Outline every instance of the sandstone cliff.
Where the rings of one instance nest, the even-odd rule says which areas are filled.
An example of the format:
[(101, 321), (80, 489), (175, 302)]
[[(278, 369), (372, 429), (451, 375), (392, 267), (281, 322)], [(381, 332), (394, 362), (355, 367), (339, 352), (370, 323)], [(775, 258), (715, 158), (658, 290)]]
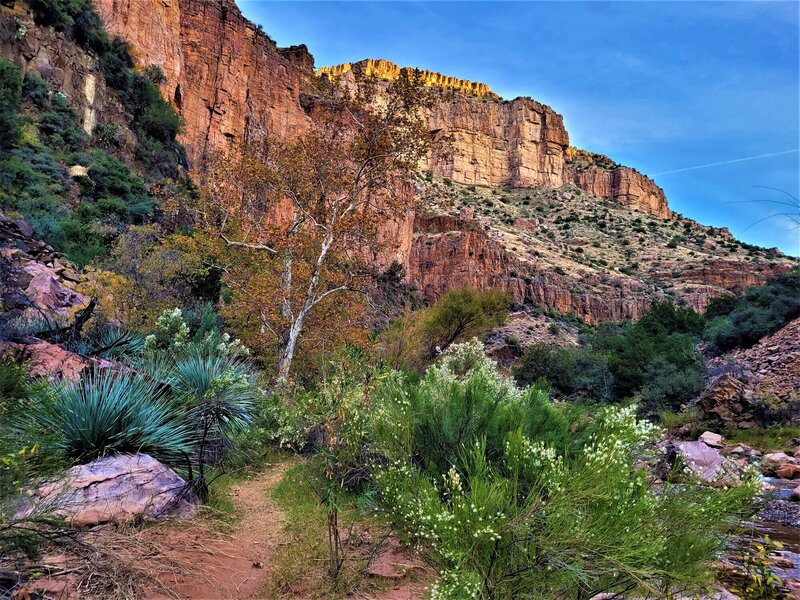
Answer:
[(499, 99), (498, 95), (492, 92), (487, 84), (465, 80), (426, 70), (418, 70), (407, 67), (401, 67), (389, 61), (381, 59), (367, 59), (354, 64), (346, 63), (330, 67), (322, 67), (316, 71), (316, 76), (338, 77), (352, 71), (367, 77), (373, 77), (389, 81), (398, 79), (403, 72), (409, 75), (417, 73), (423, 85), (480, 97)]
[(573, 169), (568, 167), (566, 171), (568, 180), (578, 187), (597, 197), (613, 199), (617, 203), (663, 218), (669, 217), (670, 212), (664, 192), (649, 178), (627, 167), (619, 167), (609, 170), (597, 168), (581, 169)]
[(162, 68), (167, 79), (161, 90), (185, 119), (185, 129), (180, 141), (184, 144), (190, 164), (195, 166), (209, 149), (241, 143), (254, 133), (264, 131), (280, 136), (288, 136), (305, 127), (308, 119), (300, 104), (300, 94), (313, 76), (313, 59), (304, 46), (283, 49), (245, 18), (232, 0), (96, 0), (95, 4), (110, 32), (132, 42), (141, 66), (154, 64)]
[[(599, 198), (604, 198), (661, 217), (670, 215), (665, 194), (652, 180), (630, 168), (615, 164), (613, 169), (606, 168), (611, 159), (569, 147), (569, 137), (564, 125), (562, 116), (547, 106), (528, 98), (503, 101), (485, 85), (422, 70), (421, 75), (426, 85), (455, 93), (443, 96), (440, 103), (430, 111), (428, 119), (431, 133), (446, 146), (447, 152), (430, 159), (428, 168), (435, 173), (461, 183), (486, 186), (525, 187), (542, 186), (555, 188), (569, 182)], [(384, 60), (367, 59), (353, 64), (348, 63), (317, 69), (317, 76), (339, 77), (349, 82), (358, 77), (371, 76), (390, 81), (409, 69)]]
[[(371, 258), (380, 269), (397, 260), (405, 269), (407, 280), (432, 301), (450, 288), (469, 285), (479, 288), (498, 287), (508, 290), (518, 304), (577, 315), (588, 322), (637, 317), (653, 298), (667, 294), (700, 310), (711, 296), (761, 282), (790, 266), (782, 256), (743, 248), (725, 231), (707, 229), (670, 212), (662, 190), (650, 179), (603, 156), (571, 148), (561, 115), (528, 97), (503, 102), (484, 85), (424, 72), (426, 84), (443, 90), (442, 100), (429, 114), (431, 135), (448, 140), (449, 151), (427, 165), (435, 176), (415, 190), (419, 203), (382, 225), (380, 250)], [(242, 16), (232, 0), (95, 0), (111, 32), (131, 40), (140, 66), (156, 64), (166, 73), (162, 90), (185, 118), (184, 142), (191, 165), (197, 166), (204, 153), (216, 147), (239, 144), (256, 131), (289, 137), (311, 124), (301, 96), (314, 90), (313, 60), (304, 46), (282, 49)], [(107, 94), (92, 58), (77, 52), (52, 30), (28, 28), (25, 35), (25, 10), (2, 22), (2, 51), (26, 69), (35, 69), (69, 96), (88, 132), (97, 118), (125, 125), (125, 114), (112, 94)], [(350, 78), (367, 71), (389, 81), (403, 69), (386, 61), (368, 61), (330, 69), (326, 73)], [(677, 249), (667, 245), (676, 236), (682, 239)], [(648, 214), (658, 218), (643, 225)]]
[[(312, 83), (313, 59), (304, 47), (282, 49), (242, 16), (232, 0), (97, 0), (97, 6), (110, 31), (131, 41), (142, 65), (157, 64), (167, 76), (162, 90), (186, 120), (183, 141), (190, 164), (195, 164), (211, 148), (240, 143), (255, 131), (266, 131), (283, 137), (303, 128), (308, 119), (300, 103), (300, 93)], [(447, 159), (430, 161), (430, 170), (461, 183), (494, 186), (522, 187), (540, 185), (557, 188), (568, 180), (601, 197), (660, 216), (668, 214), (665, 195), (650, 179), (622, 166), (611, 174), (592, 167), (578, 174), (566, 167), (569, 140), (560, 115), (548, 107), (525, 97), (504, 102), (485, 85), (428, 71), (420, 72), (425, 84), (455, 93), (431, 112), (429, 125), (434, 134), (449, 141)], [(387, 80), (396, 79), (404, 68), (384, 60), (370, 60), (322, 68), (317, 74), (354, 76), (371, 75)]]

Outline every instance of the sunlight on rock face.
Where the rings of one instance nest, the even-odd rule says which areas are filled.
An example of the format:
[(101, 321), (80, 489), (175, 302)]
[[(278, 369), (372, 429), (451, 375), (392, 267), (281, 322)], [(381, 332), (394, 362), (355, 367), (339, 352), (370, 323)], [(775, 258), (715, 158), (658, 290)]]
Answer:
[[(372, 76), (386, 80), (397, 80), (402, 72), (413, 73), (415, 69), (408, 67), (400, 67), (396, 64), (382, 59), (367, 59), (353, 64), (347, 63), (329, 67), (322, 67), (314, 73), (319, 77), (324, 75), (334, 77), (353, 71), (365, 76)], [(498, 95), (492, 92), (487, 84), (470, 81), (448, 76), (427, 70), (419, 70), (424, 85), (458, 92), (479, 97), (485, 97), (495, 99), (501, 99)]]

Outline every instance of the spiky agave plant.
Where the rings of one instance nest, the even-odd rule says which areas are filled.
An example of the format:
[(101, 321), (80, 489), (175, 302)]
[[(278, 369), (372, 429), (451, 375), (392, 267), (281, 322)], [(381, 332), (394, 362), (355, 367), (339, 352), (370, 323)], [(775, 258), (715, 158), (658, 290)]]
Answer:
[(228, 442), (250, 424), (258, 393), (252, 378), (249, 364), (230, 356), (214, 356), (192, 355), (177, 361), (167, 381), (185, 408), (189, 422), (195, 431), (197, 476), (196, 478), (190, 463), (190, 478), (200, 499), (207, 499), (209, 483), (206, 478), (206, 468), (210, 448)]
[(98, 370), (78, 382), (54, 387), (51, 397), (33, 404), (34, 419), (41, 428), (55, 434), (55, 447), (76, 462), (87, 462), (106, 455), (121, 453), (147, 453), (167, 463), (176, 463), (191, 449), (192, 441), (189, 427), (183, 420), (183, 409), (173, 401), (158, 383), (137, 374)]

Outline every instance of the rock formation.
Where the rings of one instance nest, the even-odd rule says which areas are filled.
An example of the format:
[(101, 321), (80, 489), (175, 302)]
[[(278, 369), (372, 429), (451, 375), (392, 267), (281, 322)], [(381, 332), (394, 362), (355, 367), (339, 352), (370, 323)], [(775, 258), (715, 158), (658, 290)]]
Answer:
[(367, 59), (354, 64), (346, 63), (329, 67), (323, 67), (315, 71), (316, 76), (338, 77), (355, 70), (365, 77), (373, 77), (389, 81), (398, 79), (403, 73), (409, 76), (414, 76), (425, 86), (448, 90), (478, 97), (486, 97), (494, 99), (499, 99), (498, 95), (492, 92), (487, 84), (465, 80), (426, 70), (418, 70), (408, 67), (400, 67), (394, 63), (381, 59)]
[(58, 345), (35, 338), (25, 338), (19, 342), (10, 342), (0, 341), (0, 358), (9, 355), (17, 362), (25, 362), (28, 366), (28, 373), (33, 377), (44, 377), (56, 380), (78, 381), (82, 376), (91, 371), (99, 369), (116, 369), (120, 367), (107, 360), (95, 357), (88, 357), (71, 352)]
[(428, 166), (435, 173), (461, 183), (488, 186), (528, 187), (533, 186), (560, 187), (564, 182), (565, 150), (569, 143), (562, 116), (546, 106), (528, 98), (519, 98), (509, 102), (486, 101), (466, 95), (457, 95), (438, 104), (431, 112), (429, 119), (430, 129), (443, 140), (446, 150), (443, 157), (432, 157)]
[[(183, 116), (186, 130), (181, 138), (194, 165), (208, 150), (244, 141), (255, 132), (263, 131), (286, 137), (303, 128), (308, 118), (301, 105), (301, 93), (312, 86), (313, 59), (304, 46), (282, 49), (242, 16), (232, 0), (98, 0), (97, 6), (110, 31), (131, 41), (142, 65), (157, 64), (167, 77), (161, 89)], [(526, 97), (504, 102), (485, 84), (463, 80), (428, 71), (420, 71), (424, 84), (452, 92), (430, 113), (430, 131), (448, 142), (448, 157), (442, 160), (431, 159), (430, 169), (443, 176), (467, 184), (520, 187), (538, 185), (558, 187), (569, 180), (596, 194), (659, 216), (669, 215), (664, 194), (652, 181), (627, 167), (618, 167), (611, 175), (593, 166), (579, 173), (566, 168), (568, 137), (561, 116), (552, 109)], [(385, 80), (396, 79), (405, 68), (388, 61), (368, 59), (358, 63), (319, 68), (317, 74), (354, 77), (372, 75)]]
[(69, 316), (88, 305), (89, 299), (71, 287), (80, 280), (72, 265), (45, 243), (35, 238), (30, 227), (22, 220), (7, 218), (0, 212), (0, 305), (7, 318), (17, 318), (25, 321), (33, 319), (46, 319), (56, 323), (63, 317)]
[(31, 14), (21, 5), (9, 8), (0, 6), (0, 55), (18, 65), (24, 74), (32, 73), (42, 78), (66, 96), (76, 111), (80, 125), (85, 133), (91, 134), (99, 120), (117, 125), (121, 130), (120, 142), (131, 157), (135, 146), (135, 137), (128, 127), (126, 113), (113, 91), (108, 89), (96, 59), (51, 29), (36, 27)]
[(567, 168), (567, 175), (573, 184), (597, 197), (610, 198), (621, 205), (631, 207), (662, 218), (667, 218), (671, 214), (663, 190), (656, 185), (651, 179), (627, 167), (620, 166), (610, 170), (595, 168), (579, 169)]
[(708, 485), (727, 485), (738, 478), (735, 465), (726, 459), (718, 450), (707, 445), (701, 441), (683, 441), (670, 444), (666, 447), (665, 461), (666, 465), (665, 474), (670, 474), (670, 469), (677, 465), (682, 466), (688, 470), (692, 476), (697, 478), (700, 483)]
[(190, 164), (195, 166), (208, 151), (242, 144), (253, 134), (264, 132), (279, 136), (289, 136), (305, 127), (308, 119), (300, 103), (300, 95), (313, 77), (313, 59), (304, 46), (281, 48), (258, 28), (243, 17), (233, 0), (96, 0), (95, 4), (109, 31), (132, 42), (141, 67), (154, 64), (162, 68), (167, 79), (160, 88), (184, 118), (185, 130), (179, 140), (184, 144)]
[(800, 408), (800, 328), (800, 318), (792, 321), (775, 333), (765, 337), (752, 348), (734, 351), (725, 356), (712, 360), (709, 365), (711, 371), (723, 372), (711, 379), (706, 389), (697, 401), (705, 413), (712, 416), (728, 427), (753, 427), (759, 421), (777, 411), (777, 417), (799, 415), (796, 408)]
[(55, 515), (63, 516), (71, 526), (84, 527), (110, 522), (121, 524), (144, 520), (157, 520), (170, 518), (187, 519), (196, 514), (197, 498), (182, 478), (176, 473), (148, 454), (106, 456), (88, 464), (72, 467), (62, 477), (43, 483), (26, 498), (26, 506), (17, 513), (17, 518), (26, 517), (42, 509), (52, 510)]

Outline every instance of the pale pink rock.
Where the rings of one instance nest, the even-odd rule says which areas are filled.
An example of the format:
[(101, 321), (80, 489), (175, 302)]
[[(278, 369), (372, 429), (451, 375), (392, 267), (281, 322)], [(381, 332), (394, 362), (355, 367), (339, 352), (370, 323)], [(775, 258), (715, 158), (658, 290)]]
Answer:
[(729, 461), (716, 449), (711, 447), (700, 441), (691, 442), (676, 442), (671, 445), (670, 451), (673, 463), (677, 460), (682, 461), (686, 468), (704, 484), (722, 484), (736, 479), (736, 466)]
[(156, 520), (173, 518), (184, 519), (192, 518), (196, 513), (197, 498), (178, 474), (149, 455), (138, 454), (108, 456), (87, 464), (74, 467), (68, 470), (62, 479), (44, 481), (26, 500), (25, 507), (16, 514), (18, 518), (44, 511), (52, 511), (57, 515), (64, 516), (73, 527), (86, 527), (108, 522), (124, 523), (142, 520)]
[(697, 440), (704, 443), (708, 446), (715, 448), (720, 448), (723, 446), (722, 439), (723, 441), (722, 435), (708, 431), (705, 431)]

